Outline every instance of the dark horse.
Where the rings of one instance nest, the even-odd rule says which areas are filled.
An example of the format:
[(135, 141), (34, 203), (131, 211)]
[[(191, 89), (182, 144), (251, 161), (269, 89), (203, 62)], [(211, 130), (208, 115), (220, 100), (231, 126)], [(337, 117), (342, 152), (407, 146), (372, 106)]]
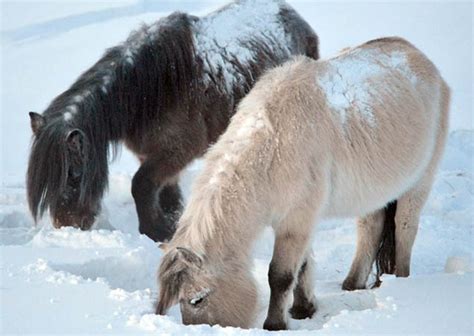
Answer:
[(89, 230), (100, 210), (101, 199), (107, 186), (108, 176), (108, 159), (122, 141), (140, 159), (141, 165), (132, 182), (132, 192), (136, 205), (139, 221), (139, 231), (156, 241), (167, 241), (174, 233), (176, 221), (182, 209), (182, 201), (178, 181), (179, 174), (189, 162), (203, 154), (225, 129), (238, 103), (265, 70), (280, 64), (299, 53), (318, 59), (318, 38), (309, 25), (290, 7), (282, 1), (274, 0), (267, 1), (239, 0), (201, 18), (182, 13), (174, 13), (149, 26), (145, 25), (132, 33), (124, 43), (107, 50), (99, 61), (77, 79), (70, 88), (55, 98), (43, 114), (30, 112), (31, 124), (34, 136), (27, 174), (28, 202), (35, 220), (49, 208), (54, 227), (73, 226)]

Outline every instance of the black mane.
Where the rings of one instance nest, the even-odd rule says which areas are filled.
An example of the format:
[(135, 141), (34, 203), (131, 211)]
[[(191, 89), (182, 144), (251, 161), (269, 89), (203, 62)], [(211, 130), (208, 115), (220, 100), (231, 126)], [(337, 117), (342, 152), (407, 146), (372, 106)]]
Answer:
[(100, 60), (78, 78), (70, 88), (55, 98), (43, 114), (46, 119), (46, 125), (33, 140), (27, 175), (28, 201), (35, 220), (42, 215), (49, 206), (57, 204), (60, 193), (66, 186), (70, 164), (70, 159), (65, 140), (71, 130), (78, 129), (85, 135), (87, 160), (84, 161), (81, 185), (81, 203), (92, 197), (101, 197), (107, 186), (109, 146), (115, 151), (120, 140), (132, 133), (141, 134), (143, 129), (160, 118), (160, 111), (173, 108), (182, 101), (186, 101), (190, 91), (190, 83), (194, 82), (197, 68), (193, 66), (194, 52), (190, 25), (193, 17), (180, 13), (175, 13), (149, 26), (145, 25), (131, 33), (127, 40), (121, 45), (108, 49)]

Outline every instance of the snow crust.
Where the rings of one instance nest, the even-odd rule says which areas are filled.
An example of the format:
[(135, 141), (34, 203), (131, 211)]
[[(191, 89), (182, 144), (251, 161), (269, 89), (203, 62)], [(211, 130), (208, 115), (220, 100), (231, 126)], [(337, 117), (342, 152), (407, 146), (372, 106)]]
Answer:
[(383, 53), (378, 50), (370, 49), (357, 49), (348, 51), (332, 59), (328, 60), (328, 67), (322, 76), (318, 74), (316, 79), (326, 96), (333, 111), (338, 114), (342, 124), (345, 124), (349, 113), (352, 111), (359, 114), (370, 126), (376, 126), (376, 121), (372, 107), (375, 99), (377, 99), (377, 93), (380, 89), (374, 86), (374, 82), (378, 82), (386, 76), (394, 72), (398, 72), (402, 77), (409, 79), (412, 85), (416, 85), (417, 81), (416, 77), (411, 70), (409, 66), (405, 55), (401, 52), (393, 52), (389, 54)]
[(234, 84), (242, 80), (241, 75), (230, 61), (233, 57), (237, 57), (241, 63), (245, 65), (257, 56), (249, 49), (248, 42), (257, 39), (267, 41), (271, 40), (277, 43), (283, 50), (288, 51), (287, 44), (287, 37), (278, 16), (282, 1), (278, 0), (263, 1), (259, 0), (243, 0), (237, 3), (233, 3), (205, 17), (195, 25), (195, 41), (197, 54), (203, 61), (207, 75), (206, 80), (210, 82), (211, 76), (216, 76), (221, 70), (225, 81), (225, 89), (230, 92)]
[[(0, 207), (0, 249), (2, 260), (2, 287), (0, 293), (2, 301), (1, 330), (5, 333), (100, 333), (141, 334), (145, 333), (238, 335), (243, 334), (262, 335), (268, 333), (260, 329), (246, 330), (204, 326), (182, 326), (178, 305), (174, 306), (167, 316), (154, 316), (154, 306), (157, 295), (156, 273), (162, 254), (161, 249), (145, 236), (138, 234), (134, 205), (129, 191), (131, 174), (113, 172), (110, 191), (104, 202), (104, 212), (93, 230), (84, 232), (73, 228), (53, 229), (47, 217), (34, 227), (26, 207), (24, 185), (8, 185), (1, 188)], [(318, 311), (311, 320), (290, 320), (288, 335), (296, 331), (319, 334), (350, 333), (421, 333), (468, 334), (472, 331), (473, 261), (474, 251), (473, 247), (474, 181), (472, 162), (474, 151), (474, 131), (459, 131), (450, 134), (445, 157), (428, 202), (423, 212), (412, 261), (412, 275), (407, 280), (385, 275), (381, 289), (350, 292), (341, 291), (340, 286), (349, 268), (355, 246), (355, 224), (353, 219), (324, 221), (318, 225), (313, 246), (316, 269), (315, 291), (318, 302)], [(255, 244), (253, 272), (260, 292), (258, 316), (254, 328), (261, 328), (265, 317), (269, 296), (267, 274), (273, 248), (273, 233), (267, 229)], [(198, 161), (186, 170), (181, 183), (187, 198), (190, 185), (203, 164)], [(24, 324), (25, 312), (35, 311)], [(49, 316), (55, 316), (56, 323), (49, 323)]]

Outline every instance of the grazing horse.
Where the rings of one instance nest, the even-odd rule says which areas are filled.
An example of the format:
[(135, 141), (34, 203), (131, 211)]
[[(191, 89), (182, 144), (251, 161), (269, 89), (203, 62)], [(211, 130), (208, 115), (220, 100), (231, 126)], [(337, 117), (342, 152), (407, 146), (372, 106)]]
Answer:
[(27, 175), (27, 186), (29, 207), (36, 221), (49, 208), (54, 227), (73, 226), (89, 230), (100, 210), (100, 202), (107, 186), (109, 149), (114, 149), (121, 141), (137, 156), (141, 164), (132, 181), (132, 191), (139, 219), (139, 231), (156, 241), (168, 240), (174, 232), (176, 221), (182, 209), (181, 193), (178, 184), (179, 173), (195, 158), (201, 156), (225, 129), (238, 103), (265, 70), (281, 64), (293, 55), (305, 55), (318, 59), (318, 39), (309, 25), (289, 6), (282, 1), (238, 0), (202, 18), (180, 13), (174, 13), (149, 26), (145, 25), (131, 34), (125, 42), (106, 51), (103, 57), (87, 71), (67, 90), (55, 98), (43, 114), (30, 112), (31, 124), (34, 136)]
[(249, 327), (256, 314), (256, 287), (250, 272), (252, 246), (265, 225), (271, 225), (275, 232), (274, 250), (268, 273), (271, 296), (264, 328), (274, 330), (287, 328), (289, 302), (292, 290), (294, 299), (290, 312), (294, 318), (310, 318), (316, 309), (311, 272), (310, 244), (316, 221), (332, 217), (359, 216), (357, 249), (350, 272), (344, 282), (345, 289), (364, 288), (382, 239), (384, 222), (395, 221), (395, 242), (391, 251), (395, 259), (394, 271), (396, 276), (409, 276), (411, 251), (417, 230), (421, 209), (427, 198), (438, 162), (442, 153), (448, 126), (449, 89), (434, 65), (414, 46), (400, 38), (382, 38), (345, 51), (334, 58), (318, 61), (301, 56), (265, 74), (240, 104), (226, 131), (206, 154), (204, 168), (194, 184), (189, 202), (184, 211), (174, 237), (168, 244), (159, 269), (160, 292), (156, 313), (163, 315), (172, 304), (179, 302), (184, 324), (206, 323), (227, 326)]

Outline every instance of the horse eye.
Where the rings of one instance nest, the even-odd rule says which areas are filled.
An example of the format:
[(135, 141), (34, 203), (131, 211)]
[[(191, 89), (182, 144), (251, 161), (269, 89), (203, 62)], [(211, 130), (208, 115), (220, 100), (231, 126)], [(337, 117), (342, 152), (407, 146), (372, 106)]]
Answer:
[(204, 297), (196, 297), (198, 298), (194, 298), (189, 301), (189, 303), (191, 306), (196, 307), (204, 301)]

